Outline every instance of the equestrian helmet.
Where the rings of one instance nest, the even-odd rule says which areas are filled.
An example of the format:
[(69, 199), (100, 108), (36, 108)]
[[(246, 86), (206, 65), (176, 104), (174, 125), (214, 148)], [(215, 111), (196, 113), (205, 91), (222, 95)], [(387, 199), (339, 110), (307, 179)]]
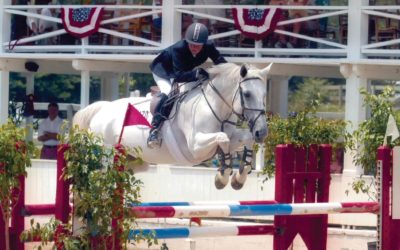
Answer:
[(192, 23), (187, 29), (185, 35), (185, 40), (189, 43), (193, 44), (202, 45), (206, 43), (208, 39), (208, 30), (204, 24), (198, 23)]

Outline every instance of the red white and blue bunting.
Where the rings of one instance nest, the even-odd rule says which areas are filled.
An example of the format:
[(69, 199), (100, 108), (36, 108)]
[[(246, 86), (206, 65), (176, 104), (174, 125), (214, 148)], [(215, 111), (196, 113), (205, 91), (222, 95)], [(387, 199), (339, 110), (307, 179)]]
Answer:
[(232, 10), (234, 21), (235, 27), (240, 30), (242, 34), (253, 39), (258, 40), (262, 39), (274, 31), (281, 17), (282, 13), (282, 9), (278, 8), (260, 9), (256, 8), (252, 9), (240, 8), (233, 8)]
[(74, 36), (79, 38), (83, 38), (88, 36), (98, 31), (103, 15), (103, 7), (85, 8), (77, 8), (63, 7), (61, 11), (62, 22), (65, 29), (68, 33)]

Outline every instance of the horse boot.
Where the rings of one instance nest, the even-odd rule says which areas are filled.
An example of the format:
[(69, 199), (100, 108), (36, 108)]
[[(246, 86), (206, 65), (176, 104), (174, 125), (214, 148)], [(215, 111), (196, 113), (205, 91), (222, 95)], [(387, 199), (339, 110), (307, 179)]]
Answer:
[(247, 178), (247, 175), (251, 173), (252, 167), (253, 151), (248, 149), (246, 146), (244, 148), (240, 166), (239, 171), (234, 174), (231, 179), (231, 184), (232, 188), (236, 190), (240, 190), (243, 186)]
[(218, 170), (218, 172), (216, 176), (215, 177), (215, 187), (218, 189), (222, 189), (228, 184), (230, 175), (232, 175), (233, 171), (232, 170), (232, 161), (230, 153), (225, 154), (219, 147), (218, 151), (217, 156), (221, 166)]
[(164, 103), (167, 99), (167, 95), (163, 93), (160, 93), (160, 100), (155, 109), (155, 113), (151, 123), (152, 127), (149, 133), (149, 136), (147, 142), (147, 146), (152, 149), (161, 147), (160, 146), (162, 141), (160, 137), (160, 132), (161, 126), (164, 120), (166, 119), (162, 111), (164, 110), (162, 108)]

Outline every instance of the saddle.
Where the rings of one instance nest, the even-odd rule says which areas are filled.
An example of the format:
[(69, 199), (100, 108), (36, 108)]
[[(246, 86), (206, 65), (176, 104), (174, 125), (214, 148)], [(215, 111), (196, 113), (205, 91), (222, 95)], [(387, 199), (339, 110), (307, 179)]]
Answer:
[[(175, 102), (179, 97), (179, 91), (175, 92), (176, 91), (171, 91), (171, 93), (167, 96), (164, 95), (166, 94), (160, 93), (158, 94), (153, 96), (150, 102), (150, 111), (154, 118), (156, 111), (159, 111), (162, 116), (166, 119), (168, 119)], [(161, 107), (158, 106), (162, 105), (161, 106)]]
[[(173, 83), (171, 92), (165, 98), (165, 94), (161, 93), (158, 94), (153, 96), (150, 102), (150, 111), (154, 118), (154, 116), (156, 112), (158, 110), (165, 120), (168, 119), (174, 105), (177, 100), (181, 100), (185, 97), (187, 93), (200, 86), (202, 82), (196, 82), (195, 86), (194, 86), (187, 90), (181, 93), (180, 90), (180, 85), (178, 84), (174, 84)], [(158, 106), (161, 105), (161, 107)]]

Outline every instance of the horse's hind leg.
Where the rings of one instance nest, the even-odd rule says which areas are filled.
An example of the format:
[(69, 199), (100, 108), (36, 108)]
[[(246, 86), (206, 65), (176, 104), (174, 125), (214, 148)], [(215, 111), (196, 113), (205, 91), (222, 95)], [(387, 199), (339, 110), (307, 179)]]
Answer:
[(231, 185), (233, 189), (238, 190), (242, 188), (247, 178), (247, 175), (251, 173), (252, 167), (252, 163), (253, 153), (251, 149), (250, 150), (246, 147), (244, 147), (244, 149), (239, 171), (234, 174), (231, 179)]

